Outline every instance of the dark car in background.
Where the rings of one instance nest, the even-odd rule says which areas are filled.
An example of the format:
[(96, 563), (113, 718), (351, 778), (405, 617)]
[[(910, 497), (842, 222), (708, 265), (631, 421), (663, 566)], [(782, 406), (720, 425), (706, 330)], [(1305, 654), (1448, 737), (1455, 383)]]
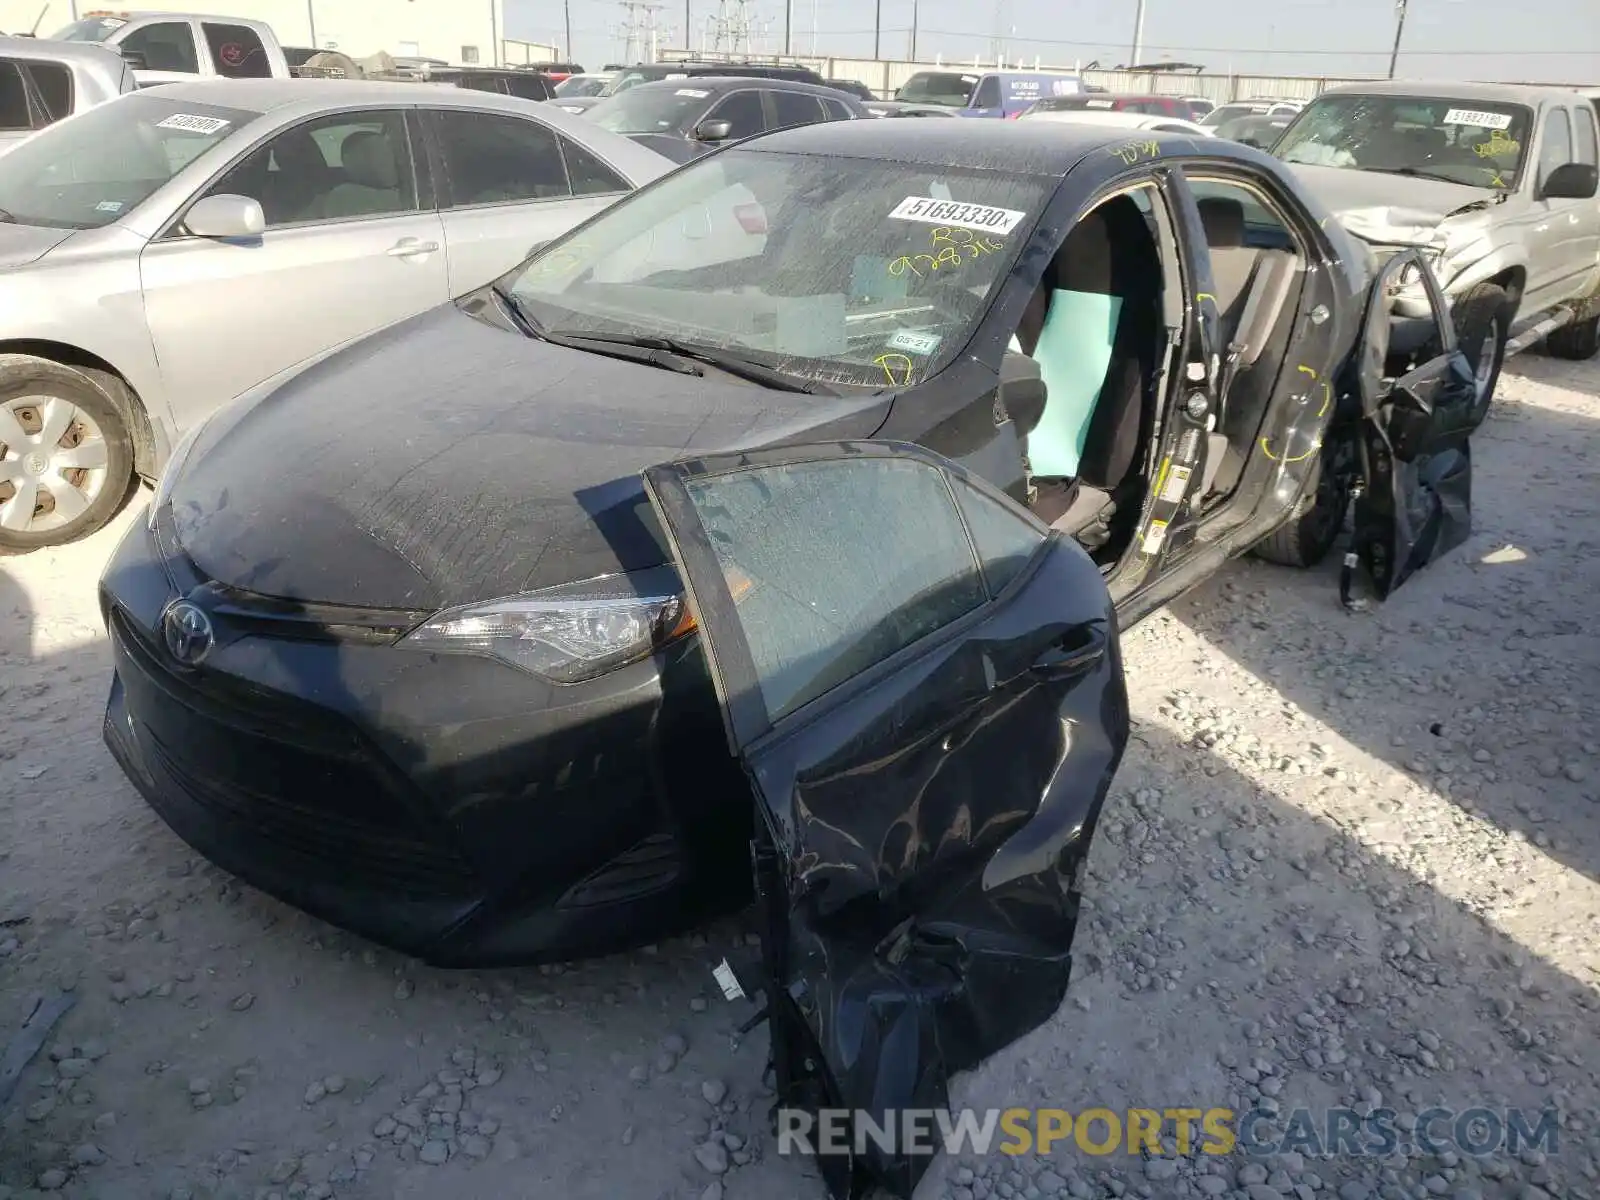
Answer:
[(439, 84), (539, 101), (551, 99), (554, 94), (554, 86), (549, 77), (537, 72), (513, 68), (452, 67), (430, 68), (426, 77), (428, 81)]
[(864, 82), (857, 80), (829, 79), (827, 85), (852, 95), (864, 102), (877, 101), (877, 95)]
[(584, 74), (584, 66), (573, 62), (544, 61), (520, 64), (516, 64), (516, 69), (534, 71), (549, 77), (553, 83), (559, 83), (573, 75)]
[(610, 97), (644, 83), (694, 78), (734, 76), (789, 80), (827, 87), (828, 81), (815, 71), (805, 67), (775, 64), (726, 62), (672, 62), (668, 63), (643, 64), (620, 68), (602, 93), (602, 97)]
[(871, 115), (859, 100), (830, 87), (778, 79), (710, 77), (647, 83), (602, 100), (587, 110), (585, 116), (608, 132), (622, 134), (675, 161), (684, 163), (722, 144), (778, 129), (835, 120), (862, 119)]
[(1106, 93), (1042, 97), (1030, 109), (1036, 112), (1081, 110), (1130, 112), (1144, 115), (1165, 116), (1194, 121), (1189, 105), (1180, 97), (1149, 94), (1122, 94)]

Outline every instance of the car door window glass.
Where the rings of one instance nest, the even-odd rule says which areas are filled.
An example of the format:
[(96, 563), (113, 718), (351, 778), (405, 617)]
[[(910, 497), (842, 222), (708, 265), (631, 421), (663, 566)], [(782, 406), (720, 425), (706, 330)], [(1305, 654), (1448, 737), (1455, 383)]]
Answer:
[(325, 117), (284, 131), (251, 153), (210, 189), (208, 194), (242, 194), (261, 202), (268, 228), (318, 221), (394, 214), (417, 210), (415, 179), (404, 118), (400, 113), (365, 112)]
[(539, 101), (549, 98), (550, 93), (547, 84), (541, 77), (531, 75), (524, 77), (514, 77), (507, 80), (506, 84), (509, 94), (521, 98)]
[(125, 54), (137, 54), (146, 70), (198, 74), (200, 70), (192, 28), (187, 22), (162, 22), (136, 29), (120, 42), (118, 49)]
[(692, 480), (685, 484), (719, 563), (732, 588), (767, 713), (774, 721), (978, 607), (987, 599), (971, 548), (942, 471), (918, 461), (876, 457), (787, 464)]
[(28, 130), (32, 128), (33, 122), (24, 76), (16, 63), (8, 60), (0, 60), (0, 130), (9, 131)]
[(574, 196), (613, 194), (630, 191), (630, 185), (589, 151), (569, 138), (560, 137), (560, 143), (571, 185), (571, 191)]
[(1574, 160), (1573, 151), (1571, 125), (1567, 112), (1563, 107), (1551, 111), (1546, 118), (1539, 163), (1539, 175), (1541, 182), (1559, 167)]
[(853, 115), (850, 109), (841, 102), (830, 99), (823, 99), (823, 103), (828, 115), (827, 120), (846, 120), (851, 119)]
[(72, 110), (73, 80), (70, 70), (58, 64), (48, 63), (28, 63), (23, 66), (24, 73), (31, 79), (37, 97), (43, 104), (48, 122), (55, 122), (69, 115)]
[(725, 140), (734, 140), (759, 134), (764, 129), (764, 116), (759, 93), (753, 90), (732, 93), (719, 102), (707, 115), (706, 120), (727, 120), (733, 127)]
[(775, 128), (783, 128), (821, 122), (826, 118), (818, 98), (807, 94), (784, 91), (773, 91), (769, 93), (773, 103), (775, 114)]
[(444, 155), (453, 207), (566, 198), (572, 194), (556, 133), (535, 120), (463, 110), (439, 110), (433, 114)]
[(1047, 535), (1024, 515), (965, 482), (955, 481), (954, 486), (991, 595), (1000, 594), (1028, 563)]
[(1597, 128), (1594, 110), (1588, 107), (1582, 107), (1577, 110), (1577, 129), (1575, 161), (1591, 165), (1600, 166), (1600, 133)]
[(984, 109), (1000, 106), (1000, 82), (997, 76), (987, 76), (982, 80), (977, 89), (973, 101), (973, 107)]
[(271, 64), (260, 36), (247, 26), (204, 21), (202, 27), (213, 65), (218, 75), (228, 78), (270, 78), (272, 74)]

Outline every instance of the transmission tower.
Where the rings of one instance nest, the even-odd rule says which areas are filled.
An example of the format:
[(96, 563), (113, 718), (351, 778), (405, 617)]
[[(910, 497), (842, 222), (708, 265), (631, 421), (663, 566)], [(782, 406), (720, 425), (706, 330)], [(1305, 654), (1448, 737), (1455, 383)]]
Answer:
[(733, 55), (748, 55), (754, 52), (754, 38), (760, 31), (752, 10), (752, 0), (719, 0), (718, 13), (710, 19), (712, 52)]
[(654, 62), (663, 30), (658, 24), (657, 15), (665, 6), (653, 0), (619, 0), (625, 16), (612, 33), (623, 42), (622, 63)]

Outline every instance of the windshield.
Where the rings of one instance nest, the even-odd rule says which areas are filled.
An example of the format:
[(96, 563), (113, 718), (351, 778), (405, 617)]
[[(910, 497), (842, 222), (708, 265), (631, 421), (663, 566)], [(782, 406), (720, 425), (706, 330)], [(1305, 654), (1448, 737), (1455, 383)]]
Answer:
[(1268, 106), (1259, 104), (1229, 103), (1214, 108), (1197, 122), (1209, 126), (1217, 126), (1223, 122), (1246, 116), (1263, 115), (1268, 111)]
[(51, 36), (51, 40), (90, 42), (102, 42), (127, 23), (124, 19), (108, 16), (77, 21), (64, 27)]
[(1286, 162), (1338, 167), (1406, 175), (1418, 175), (1480, 188), (1514, 189), (1522, 165), (1532, 114), (1526, 106), (1430, 97), (1341, 95), (1316, 99), (1288, 126), (1272, 152)]
[(554, 93), (557, 97), (584, 97), (599, 96), (607, 85), (607, 79), (603, 77), (572, 76), (555, 86)]
[[(618, 72), (605, 86), (599, 94), (604, 97), (609, 97), (630, 89), (642, 83), (661, 80), (668, 77), (664, 70), (629, 69)], [(683, 73), (683, 77), (687, 78), (687, 73)]]
[(965, 106), (979, 80), (977, 75), (930, 71), (913, 74), (895, 95), (897, 100), (915, 103), (933, 104), (960, 107)]
[(655, 84), (603, 99), (586, 111), (585, 116), (607, 131), (622, 134), (669, 133), (681, 132), (696, 116), (705, 111), (712, 93), (704, 88)]
[(193, 160), (259, 116), (257, 112), (162, 98), (152, 92), (125, 95), (44, 129), (0, 158), (0, 208), (16, 223), (79, 229), (102, 227), (129, 213)]
[(1027, 175), (846, 158), (824, 158), (734, 148), (687, 167), (629, 197), (546, 248), (504, 281), (526, 315), (551, 331), (664, 337), (727, 351), (808, 380), (876, 388), (909, 386), (933, 374), (960, 351), (981, 319), (1052, 189), (1053, 180)]

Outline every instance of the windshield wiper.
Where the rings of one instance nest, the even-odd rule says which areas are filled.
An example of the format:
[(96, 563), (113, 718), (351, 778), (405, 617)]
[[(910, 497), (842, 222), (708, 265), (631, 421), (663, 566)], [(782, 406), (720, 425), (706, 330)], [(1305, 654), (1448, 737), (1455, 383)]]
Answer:
[(561, 346), (659, 367), (676, 373), (703, 376), (704, 371), (681, 355), (670, 353), (670, 346), (638, 345), (604, 336), (548, 330), (524, 309), (514, 295), (498, 285), (493, 285), (490, 290), (505, 307), (526, 336)]
[(704, 363), (733, 376), (776, 390), (813, 394), (835, 394), (816, 381), (807, 380), (778, 370), (732, 351), (681, 342), (675, 339), (658, 335), (636, 335), (566, 331), (553, 331), (554, 336), (666, 352), (681, 358)]
[(1408, 166), (1400, 167), (1385, 167), (1363, 166), (1357, 170), (1369, 172), (1393, 174), (1409, 177), (1421, 178), (1464, 186), (1475, 186), (1449, 176)]

